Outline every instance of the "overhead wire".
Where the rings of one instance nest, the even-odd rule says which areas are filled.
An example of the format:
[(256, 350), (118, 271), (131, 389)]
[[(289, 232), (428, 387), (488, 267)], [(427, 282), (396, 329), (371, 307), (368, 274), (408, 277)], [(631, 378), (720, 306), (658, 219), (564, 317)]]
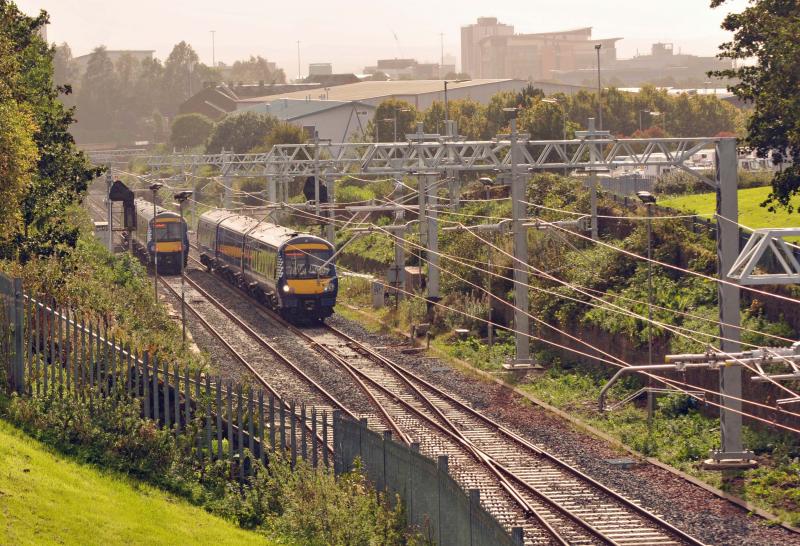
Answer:
[[(296, 213), (297, 213), (307, 218), (312, 218), (316, 216), (318, 216), (314, 214), (291, 206), (292, 205), (287, 205), (289, 209), (294, 209)], [(330, 218), (324, 217), (316, 217), (324, 221), (330, 221)], [(381, 230), (383, 231), (389, 235), (392, 236), (394, 235), (385, 230)], [(374, 223), (373, 225), (376, 229), (380, 229), (380, 226), (374, 226)], [(552, 327), (551, 325), (545, 323), (547, 326)], [(483, 290), (482, 287), (477, 287), (481, 290)], [(750, 403), (750, 401), (742, 400), (749, 403)], [(263, 201), (268, 202), (267, 200), (262, 199)], [(504, 252), (502, 249), (498, 249), (502, 252)], [(535, 319), (538, 317), (531, 317)], [(679, 332), (675, 332), (679, 334), (681, 333)], [(497, 297), (492, 295), (491, 295), (493, 297)], [(422, 250), (426, 250), (428, 249), (424, 249)], [(603, 303), (607, 303), (609, 302), (605, 302)], [(664, 325), (662, 326), (666, 326), (668, 325)], [(614, 355), (610, 355), (608, 356), (612, 356)], [(722, 393), (718, 393), (716, 394), (720, 394)], [(792, 393), (793, 395), (796, 393)], [(627, 310), (623, 310), (626, 311), (627, 313)], [(593, 349), (597, 350), (596, 348)], [(247, 193), (249, 192), (244, 192)], [(792, 391), (787, 391), (790, 392)]]

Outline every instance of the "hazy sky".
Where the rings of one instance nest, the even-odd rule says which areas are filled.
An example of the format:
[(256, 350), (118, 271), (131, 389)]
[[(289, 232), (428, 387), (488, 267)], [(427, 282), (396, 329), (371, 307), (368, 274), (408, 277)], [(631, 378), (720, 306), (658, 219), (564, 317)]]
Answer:
[(651, 42), (673, 42), (676, 51), (712, 56), (728, 35), (718, 27), (726, 12), (742, 10), (747, 0), (731, 0), (724, 6), (711, 11), (708, 0), (484, 0), (410, 0), (390, 2), (383, 0), (310, 0), (273, 2), (262, 0), (16, 0), (20, 8), (32, 14), (43, 8), (52, 15), (47, 37), (52, 42), (68, 42), (75, 57), (89, 52), (100, 43), (111, 49), (154, 49), (158, 58), (165, 59), (174, 44), (184, 39), (193, 46), (204, 63), (211, 64), (211, 30), (216, 30), (216, 59), (229, 63), (254, 53), (278, 63), (291, 79), (297, 76), (297, 39), (300, 43), (303, 74), (309, 62), (333, 62), (335, 72), (359, 72), (378, 58), (413, 57), (421, 61), (438, 61), (440, 56), (440, 33), (444, 33), (444, 51), (460, 61), (460, 26), (474, 22), (478, 16), (496, 16), (501, 22), (515, 25), (515, 32), (537, 32), (589, 26), (594, 27), (593, 37), (623, 37), (618, 44), (618, 56), (622, 58), (649, 50)]

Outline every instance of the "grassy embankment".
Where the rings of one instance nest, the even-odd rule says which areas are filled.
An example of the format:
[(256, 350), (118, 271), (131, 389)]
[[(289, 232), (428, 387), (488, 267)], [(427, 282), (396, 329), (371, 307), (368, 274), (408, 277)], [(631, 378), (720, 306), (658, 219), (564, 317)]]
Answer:
[[(789, 213), (783, 209), (773, 213), (761, 205), (767, 198), (771, 190), (770, 186), (743, 189), (738, 191), (739, 223), (752, 228), (777, 227), (797, 227), (800, 223), (800, 216), (796, 213)], [(716, 197), (715, 193), (701, 193), (703, 194), (685, 195), (659, 200), (657, 204), (679, 210), (705, 215), (710, 218), (715, 213)], [(791, 203), (797, 208), (800, 204), (800, 197), (795, 197)]]
[(77, 545), (152, 544), (269, 544), (265, 537), (238, 528), (234, 525), (159, 489), (102, 472), (91, 466), (80, 464), (55, 453), (0, 419), (0, 544), (73, 544)]

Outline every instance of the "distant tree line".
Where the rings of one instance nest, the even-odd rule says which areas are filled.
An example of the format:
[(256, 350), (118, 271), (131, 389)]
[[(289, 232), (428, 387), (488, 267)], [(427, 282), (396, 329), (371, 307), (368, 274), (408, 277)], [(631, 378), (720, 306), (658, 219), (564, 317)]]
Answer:
[[(654, 137), (732, 136), (741, 132), (746, 120), (746, 112), (712, 95), (670, 94), (665, 90), (646, 85), (639, 93), (621, 91), (615, 88), (604, 90), (602, 98), (603, 128), (620, 137)], [(448, 100), (448, 119), (456, 121), (459, 134), (469, 139), (489, 139), (508, 129), (508, 108), (518, 108), (519, 130), (528, 133), (532, 139), (562, 139), (565, 133), (571, 139), (575, 131), (586, 127), (588, 118), (597, 116), (597, 96), (595, 92), (581, 91), (571, 96), (559, 93), (546, 97), (542, 90), (530, 86), (518, 92), (502, 92), (494, 95), (486, 105), (470, 99)], [(427, 110), (419, 111), (408, 102), (396, 99), (387, 99), (378, 106), (374, 117), (367, 127), (368, 139), (384, 142), (392, 141), (396, 132), (398, 139), (404, 140), (406, 134), (415, 132), (417, 123), (422, 122), (425, 133), (444, 133), (444, 102), (436, 101)]]
[[(607, 90), (603, 96), (604, 128), (619, 137), (704, 136), (729, 136), (740, 132), (746, 113), (717, 97), (682, 94), (676, 96), (652, 87), (644, 87), (640, 93), (623, 92), (616, 89)], [(570, 97), (560, 93), (547, 98), (540, 89), (530, 86), (518, 92), (502, 92), (494, 95), (486, 105), (467, 99), (448, 101), (448, 119), (457, 121), (459, 135), (472, 140), (487, 140), (509, 129), (508, 108), (516, 108), (520, 131), (528, 133), (532, 139), (550, 139), (573, 138), (576, 130), (584, 129), (589, 118), (597, 115), (596, 95), (584, 90)], [(303, 142), (305, 138), (301, 128), (285, 122), (279, 122), (274, 116), (252, 112), (230, 113), (217, 123), (200, 114), (179, 115), (171, 125), (169, 143), (172, 148), (180, 150), (201, 149), (209, 153), (219, 153), (224, 150), (239, 153), (268, 150), (273, 144)], [(379, 104), (362, 137), (370, 141), (390, 142), (396, 138), (402, 141), (421, 124), (425, 133), (444, 133), (444, 103), (436, 100), (428, 109), (419, 111), (408, 102), (397, 99), (387, 99)]]
[[(129, 142), (135, 140), (147, 140), (151, 142), (163, 142), (168, 135), (165, 118), (172, 118), (177, 114), (180, 104), (202, 89), (206, 82), (219, 82), (222, 78), (220, 71), (202, 63), (191, 45), (182, 41), (175, 45), (166, 60), (152, 59), (139, 60), (127, 53), (113, 62), (104, 46), (96, 47), (87, 61), (85, 71), (81, 74), (67, 43), (56, 46), (53, 61), (55, 84), (71, 86), (72, 94), (61, 96), (65, 103), (76, 107), (77, 124), (72, 129), (78, 140), (90, 142)], [(282, 70), (272, 70), (265, 58), (252, 56), (248, 59), (235, 62), (229, 71), (229, 77), (236, 81), (265, 81), (271, 83), (285, 83), (285, 76)]]

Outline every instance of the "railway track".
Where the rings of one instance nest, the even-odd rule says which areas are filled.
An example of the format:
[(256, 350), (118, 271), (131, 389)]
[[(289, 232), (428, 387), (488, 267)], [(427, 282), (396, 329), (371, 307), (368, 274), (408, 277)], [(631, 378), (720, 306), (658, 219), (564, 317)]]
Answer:
[[(448, 454), (450, 472), (464, 488), (480, 488), (483, 505), (508, 527), (523, 525), (527, 544), (611, 544), (635, 546), (648, 544), (703, 544), (639, 505), (606, 487), (568, 463), (473, 409), (468, 404), (445, 392), (350, 336), (329, 325), (300, 329), (260, 305), (247, 295), (222, 283), (225, 289), (249, 300), (258, 313), (291, 332), (331, 362), (345, 370), (373, 404), (375, 413), (366, 417), (372, 429), (389, 429), (400, 441), (420, 444), (421, 451), (432, 456)], [(340, 409), (351, 418), (365, 417), (354, 414), (239, 317), (195, 282), (187, 277), (190, 287), (290, 371), (292, 396), (308, 400), (324, 410)], [(256, 367), (193, 307), (191, 311), (250, 371), (265, 388), (279, 397), (278, 390), (286, 390), (290, 384), (276, 387), (266, 381)], [(163, 278), (163, 282), (178, 299), (181, 294)]]
[[(301, 329), (285, 321), (274, 313), (259, 306), (257, 310), (304, 340), (323, 356), (348, 371), (376, 405), (382, 418), (370, 428), (389, 428), (397, 438), (407, 443), (419, 442), (424, 453), (432, 455), (449, 454), (451, 472), (465, 488), (481, 488), (482, 502), (498, 519), (509, 527), (525, 522), (526, 543), (597, 544), (639, 545), (703, 544), (632, 501), (584, 474), (580, 470), (471, 408), (468, 404), (445, 392), (350, 336), (329, 325)], [(257, 302), (237, 290), (240, 296)], [(515, 508), (509, 509), (509, 498)]]

